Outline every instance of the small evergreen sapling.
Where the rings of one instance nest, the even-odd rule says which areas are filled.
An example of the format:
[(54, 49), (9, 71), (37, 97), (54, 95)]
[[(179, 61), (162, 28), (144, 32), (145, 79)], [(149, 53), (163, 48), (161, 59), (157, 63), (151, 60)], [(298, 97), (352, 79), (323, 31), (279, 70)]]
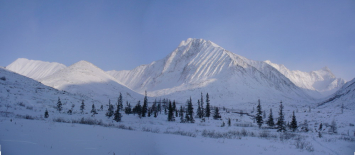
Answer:
[(46, 118), (50, 117), (49, 116), (47, 108), (44, 114), (45, 119)]
[(272, 115), (272, 109), (270, 109), (270, 113), (267, 121), (267, 125), (270, 127), (274, 127), (275, 123), (274, 125), (273, 113)]
[(97, 113), (94, 103), (92, 106), (92, 111), (91, 109), (92, 116), (95, 116), (96, 113), (97, 115)]
[(82, 115), (84, 113), (85, 105), (84, 100), (82, 100), (82, 104), (81, 104), (80, 108)]
[(297, 124), (295, 113), (293, 110), (292, 122), (291, 120), (290, 128), (291, 128), (293, 132), (296, 131), (297, 127), (298, 127)]
[(60, 98), (58, 96), (57, 109), (60, 113), (62, 109), (62, 104)]
[(221, 118), (221, 116), (219, 112), (219, 108), (217, 107), (215, 107), (215, 109), (214, 113), (213, 118), (216, 120), (220, 118)]
[(117, 103), (117, 108), (114, 114), (114, 119), (116, 122), (120, 122), (121, 120), (122, 116), (120, 112), (120, 110), (121, 106), (118, 104)]

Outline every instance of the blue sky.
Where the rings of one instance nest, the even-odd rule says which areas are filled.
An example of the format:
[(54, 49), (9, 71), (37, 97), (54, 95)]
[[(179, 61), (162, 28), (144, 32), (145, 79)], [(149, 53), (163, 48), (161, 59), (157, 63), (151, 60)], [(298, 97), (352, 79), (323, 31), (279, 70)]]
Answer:
[(301, 1), (242, 1), (232, 0), (212, 1), (172, 0), (152, 1), (134, 0), (120, 1), (100, 1), (82, 0), (68, 1), (62, 0), (22, 1), (2, 0), (0, 4), (0, 66), (6, 66), (20, 57), (37, 60), (62, 63), (68, 66), (80, 60), (86, 60), (105, 70), (117, 70), (132, 69), (140, 65), (149, 63), (163, 58), (175, 49), (181, 41), (190, 38), (201, 38), (212, 41), (230, 51), (250, 59), (262, 61), (269, 60), (275, 63), (282, 64), (292, 70), (310, 71), (320, 69), (325, 66), (331, 69), (336, 76), (349, 80), (355, 77), (355, 1), (329, 1), (325, 0)]

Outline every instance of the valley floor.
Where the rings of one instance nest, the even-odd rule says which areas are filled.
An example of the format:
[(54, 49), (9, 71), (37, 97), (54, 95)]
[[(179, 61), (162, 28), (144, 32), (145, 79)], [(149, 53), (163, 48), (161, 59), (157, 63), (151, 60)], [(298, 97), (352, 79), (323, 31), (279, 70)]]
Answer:
[(196, 137), (192, 137), (162, 133), (158, 133), (144, 132), (140, 130), (131, 131), (112, 127), (106, 127), (95, 125), (88, 125), (68, 123), (62, 123), (54, 122), (50, 119), (46, 120), (32, 120), (4, 117), (0, 117), (0, 139), (1, 151), (4, 155), (21, 154), (35, 154), (39, 155), (50, 154), (87, 154), (85, 155), (96, 154), (154, 154), (213, 154), (290, 154), (352, 154), (355, 150), (355, 143), (336, 139), (325, 142), (326, 138), (310, 137), (306, 139), (313, 144), (314, 150), (310, 152), (303, 149), (297, 149), (293, 142), (288, 140), (282, 141), (275, 139), (264, 139), (257, 137), (244, 137), (234, 139), (214, 138), (204, 137), (200, 135), (196, 135)]

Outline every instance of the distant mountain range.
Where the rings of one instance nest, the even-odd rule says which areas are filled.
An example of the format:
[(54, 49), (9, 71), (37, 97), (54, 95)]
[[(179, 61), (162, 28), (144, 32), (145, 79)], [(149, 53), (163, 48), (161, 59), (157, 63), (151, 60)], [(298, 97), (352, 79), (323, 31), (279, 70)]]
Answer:
[(246, 103), (255, 102), (259, 99), (266, 102), (273, 103), (277, 103), (281, 100), (287, 103), (294, 104), (303, 104), (316, 102), (315, 98), (320, 98), (335, 92), (345, 84), (345, 80), (335, 77), (328, 68), (324, 68), (318, 71), (306, 72), (288, 70), (285, 66), (272, 63), (269, 60), (264, 62), (251, 60), (224, 49), (213, 42), (201, 39), (189, 39), (181, 42), (175, 50), (163, 59), (144, 65), (139, 66), (132, 70), (114, 71), (116, 70), (105, 72), (91, 63), (85, 61), (81, 61), (68, 67), (59, 63), (52, 63), (35, 60), (29, 60), (22, 58), (15, 61), (5, 68), (20, 74), (34, 79), (54, 88), (67, 91), (71, 93), (82, 94), (103, 102), (116, 98), (120, 92), (129, 100), (140, 100), (144, 97), (142, 95), (147, 90), (149, 96), (159, 98), (168, 98), (177, 100), (179, 102), (184, 103), (191, 95), (195, 101), (199, 99), (201, 92), (205, 94), (209, 92), (211, 99), (211, 103), (218, 105), (233, 105), (237, 103)]

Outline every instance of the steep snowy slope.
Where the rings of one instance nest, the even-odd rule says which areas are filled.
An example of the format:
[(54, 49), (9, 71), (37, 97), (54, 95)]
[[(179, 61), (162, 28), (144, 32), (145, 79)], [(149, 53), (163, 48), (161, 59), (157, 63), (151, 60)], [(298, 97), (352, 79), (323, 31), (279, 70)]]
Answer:
[(83, 99), (88, 104), (98, 103), (96, 101), (91, 99), (86, 96), (80, 95), (82, 96), (72, 94), (67, 92), (58, 90), (44, 85), (39, 82), (29, 78), (0, 67), (0, 105), (8, 105), (12, 107), (16, 104), (20, 104), (27, 108), (35, 107), (36, 108), (43, 109), (47, 108), (49, 109), (55, 107), (57, 103), (59, 96), (63, 104), (64, 109), (66, 108), (70, 108), (72, 104), (75, 104), (78, 108)]
[(355, 109), (355, 77), (354, 79), (346, 83), (336, 92), (329, 97), (329, 98), (322, 102), (317, 105), (320, 106), (326, 106), (324, 107), (330, 106), (335, 107), (339, 107), (343, 104), (345, 108), (353, 110)]
[[(300, 87), (303, 88), (310, 90), (314, 90), (320, 92), (321, 96), (318, 97), (321, 97), (327, 96), (335, 92), (345, 84), (344, 80), (340, 78), (336, 78), (336, 76), (328, 69), (330, 68), (325, 67), (320, 70), (308, 72), (304, 72), (296, 70), (297, 71), (291, 71), (288, 69), (283, 65), (276, 64), (271, 62), (272, 61), (267, 60), (265, 62), (272, 66), (288, 78), (295, 84)], [(318, 96), (313, 95), (312, 96), (316, 97)]]
[(10, 64), (11, 65), (6, 66), (6, 69), (10, 70), (19, 74), (29, 77), (33, 79), (38, 80), (45, 77), (53, 74), (62, 69), (66, 68), (66, 66), (62, 64), (54, 62), (45, 62), (37, 60), (29, 60), (24, 58), (20, 58), (18, 59)]
[(137, 99), (142, 100), (143, 96), (122, 85), (115, 79), (94, 65), (86, 61), (80, 61), (52, 75), (42, 79), (41, 82), (46, 85), (53, 87), (60, 90), (64, 90), (73, 93), (82, 94), (98, 100), (103, 103), (107, 103), (109, 99), (116, 100), (121, 92), (124, 100), (133, 101)]
[(300, 100), (308, 100), (310, 97), (283, 75), (274, 68), (263, 62), (259, 62), (247, 59), (226, 50), (212, 42), (201, 39), (190, 39), (183, 41), (172, 53), (162, 60), (156, 61), (148, 65), (142, 65), (130, 71), (108, 71), (108, 73), (135, 91), (142, 93), (147, 90), (151, 96), (167, 96), (183, 103), (190, 96), (194, 96), (198, 97), (201, 92), (210, 94), (213, 103), (223, 105), (232, 105), (237, 102), (244, 102), (244, 103), (256, 101), (260, 98), (265, 101), (274, 103), (283, 100), (294, 103), (300, 102)]

